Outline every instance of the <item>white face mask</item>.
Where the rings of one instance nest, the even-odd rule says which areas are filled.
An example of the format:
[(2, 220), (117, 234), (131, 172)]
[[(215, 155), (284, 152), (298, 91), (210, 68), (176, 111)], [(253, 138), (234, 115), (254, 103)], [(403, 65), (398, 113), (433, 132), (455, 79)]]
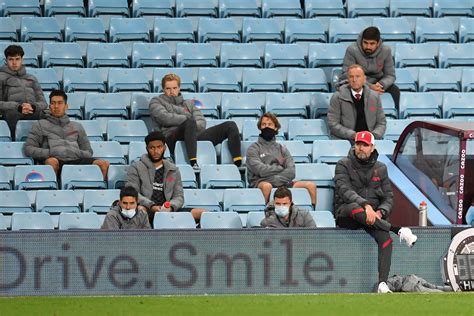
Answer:
[(122, 215), (128, 218), (131, 218), (135, 216), (136, 212), (136, 208), (131, 209), (127, 210), (123, 209), (121, 211)]
[(275, 206), (275, 213), (276, 213), (278, 217), (286, 217), (289, 213), (289, 207), (282, 205), (278, 205), (280, 206)]

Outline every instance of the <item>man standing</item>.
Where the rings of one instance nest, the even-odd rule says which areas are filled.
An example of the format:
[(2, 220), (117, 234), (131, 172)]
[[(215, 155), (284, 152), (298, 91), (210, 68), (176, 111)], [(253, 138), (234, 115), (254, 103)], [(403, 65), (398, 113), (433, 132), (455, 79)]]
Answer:
[(331, 135), (336, 138), (349, 140), (353, 142), (357, 132), (362, 131), (369, 131), (378, 139), (382, 139), (386, 129), (386, 120), (379, 94), (368, 88), (366, 84), (366, 78), (362, 66), (355, 64), (349, 67), (347, 71), (348, 73), (349, 83), (342, 86), (331, 98), (327, 117)]
[(388, 92), (393, 98), (396, 108), (399, 109), (400, 90), (394, 83), (396, 79), (395, 70), (391, 50), (389, 46), (383, 44), (381, 38), (379, 28), (371, 26), (365, 29), (359, 36), (357, 41), (348, 47), (343, 61), (342, 74), (339, 82), (342, 83), (348, 78), (348, 68), (355, 63), (361, 65), (368, 79), (369, 88), (375, 92), (381, 94)]
[(58, 176), (64, 164), (74, 165), (82, 165), (93, 164), (99, 166), (105, 181), (110, 163), (105, 160), (97, 160), (92, 157), (93, 153), (89, 140), (83, 127), (80, 123), (70, 120), (66, 113), (68, 106), (66, 93), (61, 90), (54, 90), (49, 94), (50, 103), (49, 110), (45, 111), (45, 118), (38, 121), (33, 124), (24, 146), (24, 151), (26, 155), (46, 165), (50, 165)]
[(6, 61), (6, 65), (0, 68), (0, 111), (9, 126), (12, 139), (15, 139), (15, 129), (18, 120), (38, 120), (42, 111), (47, 108), (47, 104), (40, 86), (37, 79), (33, 75), (27, 74), (23, 62), (24, 51), (21, 46), (15, 45), (9, 45), (4, 52)]
[(249, 146), (247, 153), (247, 158), (246, 163), (250, 187), (260, 189), (265, 197), (265, 203), (268, 203), (272, 188), (282, 186), (307, 189), (310, 195), (312, 204), (314, 209), (316, 202), (316, 184), (308, 181), (294, 181), (295, 177), (295, 163), (288, 149), (284, 146), (276, 142), (276, 136), (281, 126), (275, 114), (267, 112), (258, 121), (257, 126), (261, 132), (259, 136), (258, 141)]
[(315, 228), (316, 226), (314, 220), (307, 210), (301, 210), (293, 204), (291, 191), (287, 187), (281, 186), (275, 191), (273, 203), (270, 203), (265, 210), (265, 218), (261, 221), (261, 226), (267, 228), (276, 228), (299, 227), (304, 227)]
[(138, 208), (138, 192), (132, 187), (124, 186), (120, 191), (120, 200), (115, 202), (110, 210), (107, 214), (101, 227), (101, 229), (117, 230), (118, 229), (150, 229), (151, 227), (146, 212)]
[(386, 283), (388, 278), (391, 263), (392, 245), (391, 232), (399, 235), (400, 241), (404, 241), (411, 248), (417, 240), (417, 236), (413, 234), (409, 228), (401, 228), (390, 224), (387, 220), (393, 205), (393, 194), (386, 166), (381, 162), (377, 161), (378, 154), (374, 146), (374, 136), (368, 131), (357, 132), (355, 139), (355, 144), (346, 158), (341, 159), (336, 165), (335, 176), (335, 214), (336, 222), (339, 227), (351, 229), (363, 229), (375, 239), (378, 245), (378, 293), (389, 293), (390, 291)]
[(162, 78), (162, 86), (164, 93), (161, 95), (153, 98), (150, 102), (150, 112), (154, 125), (155, 130), (159, 130), (165, 135), (167, 144), (172, 154), (174, 155), (175, 145), (178, 140), (184, 140), (187, 153), (191, 165), (195, 169), (199, 169), (197, 161), (197, 140), (210, 141), (215, 145), (222, 143), (223, 140), (228, 139), (229, 143), (229, 148), (235, 165), (240, 166), (242, 162), (240, 144), (240, 135), (237, 126), (232, 120), (206, 129), (206, 121), (202, 113), (194, 104), (194, 100), (184, 100), (180, 92), (180, 77), (175, 74), (168, 74)]
[(126, 186), (130, 186), (134, 188), (138, 191), (139, 203), (148, 213), (150, 223), (153, 224), (154, 216), (155, 212), (173, 212), (186, 211), (191, 212), (196, 221), (200, 219), (203, 209), (198, 209), (182, 208), (184, 201), (184, 196), (180, 171), (173, 163), (168, 160), (162, 159), (166, 149), (165, 136), (160, 132), (155, 131), (148, 134), (145, 138), (147, 154), (143, 154), (139, 160), (134, 161), (128, 169)]

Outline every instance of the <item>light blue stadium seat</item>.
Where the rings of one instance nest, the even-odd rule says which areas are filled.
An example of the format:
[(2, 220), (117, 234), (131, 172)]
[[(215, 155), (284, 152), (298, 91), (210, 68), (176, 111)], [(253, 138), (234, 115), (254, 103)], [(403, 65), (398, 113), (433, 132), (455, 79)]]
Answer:
[(111, 18), (110, 21), (109, 32), (109, 36), (110, 42), (123, 42), (127, 41), (140, 42), (149, 42), (150, 38), (149, 29), (144, 18), (130, 18), (126, 19), (122, 18)]
[(212, 212), (220, 212), (222, 209), (218, 197), (215, 190), (207, 189), (184, 189), (184, 207), (193, 208), (202, 208)]
[(173, 67), (174, 64), (168, 45), (161, 43), (134, 43), (132, 50), (132, 67), (136, 68), (141, 67)]
[(105, 15), (108, 15), (124, 17), (129, 17), (130, 15), (127, 0), (89, 0), (88, 7), (88, 16), (93, 17)]
[(198, 76), (199, 86), (199, 92), (240, 92), (240, 85), (234, 71), (228, 68), (200, 68)]
[(256, 188), (250, 189), (226, 189), (224, 192), (224, 206), (223, 211), (228, 212), (234, 211), (237, 212), (262, 211), (265, 209), (265, 201), (261, 190)]
[(387, 118), (398, 119), (398, 112), (395, 105), (394, 101), (390, 94), (386, 93), (385, 93), (381, 95), (380, 94), (382, 106), (384, 111), (384, 113)]
[(328, 17), (326, 16), (333, 17), (340, 17), (342, 18), (346, 16), (345, 9), (342, 1), (326, 0), (305, 0), (305, 18)]
[(173, 73), (179, 76), (181, 80), (181, 92), (197, 92), (197, 87), (196, 83), (197, 77), (195, 81), (194, 69), (188, 68), (154, 68), (153, 77), (153, 92), (162, 92), (161, 80), (166, 74)]
[(110, 189), (108, 190), (85, 190), (84, 193), (83, 208), (84, 212), (92, 212), (102, 214), (104, 214), (108, 212), (114, 202), (120, 199), (120, 190), (116, 189)]
[(7, 214), (12, 214), (18, 212), (31, 212), (33, 211), (28, 195), (25, 191), (4, 191), (0, 190), (0, 213)]
[(255, 95), (254, 93), (250, 94), (228, 93), (223, 93), (221, 102), (222, 116), (225, 119), (230, 119), (234, 117), (243, 117), (256, 118), (260, 117), (263, 113), (262, 106), (263, 108), (264, 104), (259, 102), (259, 100), (254, 97)]
[(231, 0), (219, 0), (219, 17), (224, 18), (234, 16), (244, 16), (257, 17), (261, 17), (260, 7), (255, 0), (241, 0), (237, 1)]
[(441, 118), (442, 116), (436, 99), (433, 94), (429, 93), (419, 93), (403, 92), (400, 96), (400, 118), (405, 119), (413, 117), (424, 117)]
[(335, 228), (336, 226), (335, 220), (333, 215), (331, 211), (318, 210), (320, 211), (310, 212), (311, 216), (312, 215), (313, 219), (316, 224), (316, 227), (321, 228), (325, 227), (326, 228)]
[(105, 27), (101, 19), (89, 17), (90, 18), (80, 17), (67, 17), (65, 24), (65, 41), (70, 42), (88, 42), (92, 41), (97, 42), (107, 42), (107, 37)]
[(390, 41), (400, 41), (412, 43), (414, 40), (414, 36), (409, 23), (407, 19), (403, 17), (396, 18), (392, 17), (393, 18), (374, 18), (373, 25), (377, 27), (380, 31), (382, 40), (385, 42)]
[(0, 17), (0, 39), (1, 41), (16, 42), (18, 39), (16, 28), (14, 21), (11, 17)]
[(160, 16), (173, 17), (175, 12), (173, 12), (175, 1), (173, 0), (135, 0), (133, 3), (132, 12), (132, 16), (135, 17)]
[(151, 85), (147, 77), (145, 70), (141, 68), (126, 69), (118, 68), (111, 68), (108, 73), (108, 92), (121, 92), (125, 91), (146, 92), (151, 92)]
[(69, 93), (72, 92), (84, 91), (97, 92), (106, 92), (106, 84), (102, 78), (101, 73), (99, 69), (89, 68), (84, 69), (76, 68), (65, 68), (63, 72), (63, 83), (65, 92)]
[(265, 217), (265, 212), (257, 211), (247, 212), (247, 218), (246, 227), (248, 228), (252, 228), (261, 227), (261, 222)]
[(334, 208), (334, 202), (333, 204), (334, 197), (334, 193), (332, 188), (319, 188), (318, 186), (317, 191), (317, 203), (315, 209), (317, 212), (322, 211), (328, 211), (333, 212)]
[(265, 68), (284, 67), (305, 67), (306, 63), (304, 53), (302, 47), (296, 44), (273, 44), (269, 43), (265, 45), (264, 58), (265, 64)]
[(54, 225), (53, 220), (50, 214), (46, 213), (14, 213), (11, 218), (11, 228), (13, 231), (20, 230), (28, 230), (32, 229), (47, 230), (54, 230)]
[(61, 188), (66, 190), (73, 189), (106, 189), (106, 184), (103, 180), (103, 176), (100, 169), (98, 165), (65, 165), (62, 167), (61, 178)]
[(242, 181), (240, 173), (237, 167), (233, 164), (211, 165), (207, 165), (201, 164), (200, 180), (200, 184), (202, 189), (215, 189), (238, 188), (244, 188), (245, 186), (244, 182)]
[[(260, 133), (261, 133), (257, 126), (257, 120), (255, 119), (253, 120), (245, 120), (243, 124), (242, 131), (242, 140), (245, 141), (257, 141)], [(283, 129), (280, 129), (277, 135), (276, 136), (276, 140), (286, 140)]]
[(198, 1), (190, 0), (176, 0), (176, 17), (195, 16), (203, 16), (216, 17), (218, 16), (217, 7), (217, 2), (210, 0), (202, 0)]
[(110, 117), (121, 118), (128, 119), (128, 107), (130, 103), (130, 97), (131, 96), (127, 97), (123, 94), (119, 93), (87, 93), (85, 101), (85, 115), (86, 119), (94, 119), (100, 117)]
[(190, 19), (186, 18), (155, 18), (154, 27), (154, 42), (175, 41), (195, 42), (193, 27)]
[(46, 90), (47, 92), (51, 91), (55, 89), (60, 89), (60, 83), (57, 74), (55, 70), (51, 68), (27, 68), (26, 70), (28, 74), (34, 75), (38, 80), (44, 93)]
[(23, 16), (36, 16), (40, 17), (42, 15), (41, 12), (40, 3), (35, 0), (3, 0), (2, 3), (3, 11), (3, 15), (6, 16), (22, 15)]
[[(197, 141), (197, 160), (200, 165), (209, 164), (217, 164), (216, 152), (215, 148), (212, 143), (213, 142), (208, 141)], [(185, 146), (183, 141), (177, 141), (175, 149), (175, 160), (176, 164), (189, 164), (189, 162)]]
[(387, 120), (387, 126), (386, 131), (384, 137), (387, 140), (398, 141), (399, 138), (404, 129), (411, 123), (414, 121), (411, 119), (399, 119), (397, 120)]
[(11, 188), (10, 177), (6, 167), (2, 166), (0, 166), (0, 190), (10, 190)]
[(308, 53), (308, 68), (333, 67), (342, 66), (346, 48), (346, 45), (339, 43), (331, 43), (323, 44), (319, 43), (309, 44)]
[(278, 23), (275, 19), (251, 18), (246, 17), (243, 19), (242, 30), (242, 42), (246, 43), (260, 41), (283, 43), (282, 37)]
[(23, 148), (24, 142), (3, 142), (2, 145), (2, 149), (0, 152), (0, 164), (5, 166), (24, 165), (33, 165), (33, 159), (24, 155)]
[[(214, 94), (205, 92), (203, 93), (197, 93), (183, 92), (182, 94), (184, 99), (189, 100), (194, 100), (194, 105), (199, 108), (203, 115), (206, 117), (217, 119), (219, 118), (219, 113), (218, 104)], [(200, 69), (200, 74), (203, 70), (205, 69)]]
[(15, 128), (15, 141), (20, 142), (25, 142), (30, 132), (32, 125), (38, 121), (36, 120), (19, 120)]
[(375, 141), (375, 147), (377, 150), (379, 154), (386, 155), (392, 155), (394, 151), (396, 144), (396, 143), (390, 140), (382, 139), (384, 140), (378, 139), (376, 140)]
[(55, 18), (49, 17), (23, 17), (21, 21), (21, 40), (25, 42), (35, 41), (42, 40), (56, 41), (61, 42), (62, 38), (61, 30), (59, 25)]
[(267, 93), (265, 100), (265, 111), (275, 113), (279, 117), (284, 116), (288, 116), (296, 118), (308, 118), (308, 110), (310, 102), (310, 95), (306, 93)]
[[(221, 153), (221, 164), (232, 164), (233, 162), (233, 158), (230, 152), (228, 144), (228, 140), (227, 139), (222, 142)], [(246, 162), (246, 153), (249, 146), (255, 142), (251, 141), (241, 141), (241, 148), (242, 162), (242, 166), (244, 166)]]
[(409, 0), (390, 0), (390, 12), (392, 17), (405, 16), (420, 16), (431, 17), (432, 0), (419, 0), (415, 1)]
[(462, 85), (462, 92), (474, 92), (474, 69), (470, 68), (464, 68), (462, 71), (461, 83)]
[(126, 182), (127, 172), (129, 165), (110, 165), (108, 171), (107, 179), (108, 185), (106, 186), (110, 189), (118, 189), (122, 188), (125, 184)]
[(9, 224), (7, 224), (7, 220), (8, 221), (10, 220), (8, 219), (1, 213), (0, 214), (0, 230), (7, 230), (7, 226), (8, 228)]
[(188, 189), (196, 189), (198, 188), (198, 184), (196, 178), (196, 174), (195, 176), (194, 170), (190, 165), (184, 164), (182, 165), (177, 165), (181, 175), (181, 180), (183, 188)]
[(145, 123), (141, 120), (109, 120), (107, 124), (107, 141), (116, 141), (120, 143), (129, 143), (132, 141), (142, 141), (148, 135), (148, 131)]
[(84, 62), (82, 58), (81, 50), (79, 44), (75, 43), (43, 43), (42, 56), (42, 67), (45, 68), (56, 66), (75, 67), (84, 67)]
[(474, 22), (472, 18), (462, 17), (459, 21), (459, 43), (468, 43), (474, 41)]
[(123, 67), (128, 68), (129, 64), (128, 55), (124, 47), (121, 43), (98, 43), (90, 42), (87, 47), (87, 55), (86, 53), (87, 66), (88, 68), (107, 67)]
[(38, 190), (36, 196), (36, 212), (46, 212), (52, 214), (58, 214), (62, 212), (78, 213), (82, 211), (81, 210), (74, 191), (70, 190)]
[(263, 18), (270, 18), (283, 16), (286, 17), (294, 17), (303, 18), (304, 16), (302, 8), (299, 0), (262, 0), (262, 14)]
[(420, 92), (437, 91), (448, 91), (461, 92), (461, 69), (456, 68), (448, 69), (425, 69), (421, 68), (419, 71), (419, 80), (418, 78)]
[(196, 223), (191, 213), (189, 212), (159, 212), (154, 215), (153, 228), (156, 229), (196, 229)]
[(310, 118), (322, 118), (326, 117), (329, 106), (329, 103), (333, 93), (323, 93), (315, 92), (317, 93), (312, 93), (310, 101)]
[(68, 107), (66, 113), (69, 117), (70, 119), (77, 120), (83, 120), (84, 118), (84, 103), (86, 95), (86, 92), (78, 92), (74, 93), (68, 93)]
[(303, 141), (297, 140), (291, 140), (287, 141), (279, 141), (279, 143), (283, 145), (287, 148), (293, 159), (295, 163), (299, 164), (312, 162), (311, 161), (311, 156), (310, 149), (305, 145)]
[(283, 79), (282, 75), (278, 69), (258, 69), (244, 68), (242, 76), (242, 80), (243, 92), (252, 92), (265, 91), (284, 92), (284, 88)]
[(474, 17), (473, 6), (473, 2), (470, 0), (458, 0), (454, 1), (446, 0), (433, 0), (433, 17), (456, 16), (467, 16)]
[(288, 77), (287, 82), (288, 88), (288, 92), (299, 92), (306, 91), (317, 92), (315, 91), (324, 92), (329, 92), (329, 87), (325, 73), (322, 69), (307, 69), (289, 68), (288, 71)]
[(418, 44), (414, 44), (396, 43), (395, 60), (395, 65), (397, 68), (410, 67), (416, 66), (417, 67), (429, 67), (436, 68), (437, 66), (436, 60), (437, 52), (437, 48), (430, 43)]
[(258, 50), (257, 45), (253, 43), (221, 43), (220, 60), (220, 67), (246, 67), (263, 68), (263, 64), (260, 56)]
[(12, 142), (10, 130), (6, 121), (2, 120), (0, 122), (0, 142)]
[(356, 40), (361, 32), (367, 27), (371, 25), (371, 19), (363, 18), (349, 19), (339, 18), (335, 18), (330, 20), (329, 25), (329, 42), (334, 43), (349, 41), (352, 42)]
[(311, 142), (315, 140), (325, 140), (329, 139), (329, 134), (327, 125), (325, 121), (321, 119), (292, 119), (289, 121), (288, 140), (301, 140), (305, 142)]
[(474, 117), (474, 104), (472, 101), (474, 98), (474, 92), (461, 93), (445, 92), (443, 96), (443, 106), (444, 118), (457, 118), (460, 116), (467, 116)]
[(317, 19), (287, 19), (285, 25), (285, 43), (306, 42), (317, 42), (326, 43), (326, 35), (324, 25)]
[(348, 0), (346, 1), (348, 16), (348, 18), (355, 18), (363, 16), (376, 16), (389, 17), (389, 0), (375, 0), (371, 1), (359, 0)]
[(47, 165), (36, 165), (34, 166), (16, 166), (14, 174), (14, 184), (15, 190), (42, 190), (57, 189), (58, 185), (56, 179), (56, 175), (54, 171), (51, 166)]
[(313, 141), (313, 145), (312, 156), (313, 162), (325, 163), (330, 164), (336, 164), (341, 158), (346, 157), (351, 147), (350, 141), (344, 140), (320, 140), (322, 139)]
[(206, 212), (202, 214), (200, 221), (201, 229), (242, 229), (242, 222), (240, 217), (237, 212)]
[(212, 44), (206, 43), (178, 43), (176, 47), (176, 63), (177, 67), (217, 67), (218, 65), (216, 57), (215, 50)]
[(52, 16), (64, 15), (71, 16), (79, 16), (83, 17), (87, 15), (86, 14), (84, 6), (84, 2), (80, 0), (44, 0), (44, 15), (49, 17)]
[(329, 165), (325, 163), (309, 163), (307, 164), (295, 164), (295, 181), (307, 181), (312, 182), (316, 184), (318, 188), (334, 188), (334, 183), (333, 179), (334, 175)]
[(440, 68), (463, 67), (474, 67), (474, 43), (455, 44), (447, 43), (441, 43), (439, 46), (439, 64)]
[(122, 149), (118, 141), (94, 141), (90, 142), (93, 153), (93, 158), (102, 160), (106, 160), (113, 164), (126, 164), (127, 162), (123, 154)]
[(157, 93), (132, 93), (131, 98), (131, 119), (146, 119), (150, 117), (149, 108), (149, 104), (152, 97), (160, 95)]
[(417, 87), (416, 80), (413, 76), (411, 72), (407, 69), (400, 68), (396, 68), (395, 71), (396, 75), (396, 79), (395, 84), (399, 87), (400, 91), (406, 91), (415, 92), (417, 91)]
[(61, 213), (59, 216), (59, 230), (87, 229), (100, 229), (101, 225), (101, 221), (99, 217), (96, 213)]
[(238, 27), (232, 19), (199, 18), (198, 27), (198, 38), (199, 42), (204, 43), (215, 41), (221, 41), (240, 42), (240, 36)]
[(83, 127), (88, 137), (89, 141), (102, 141), (104, 140), (100, 122), (96, 120), (79, 120), (78, 123), (80, 123)]
[(456, 43), (457, 41), (453, 24), (449, 18), (424, 18), (420, 17), (416, 19), (416, 24), (415, 35), (417, 43), (422, 43), (432, 41), (446, 41)]

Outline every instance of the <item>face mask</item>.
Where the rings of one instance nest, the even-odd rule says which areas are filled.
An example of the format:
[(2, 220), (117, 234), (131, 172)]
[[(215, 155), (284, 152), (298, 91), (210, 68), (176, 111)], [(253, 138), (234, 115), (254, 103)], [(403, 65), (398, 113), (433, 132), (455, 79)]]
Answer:
[(260, 136), (264, 139), (264, 140), (269, 141), (273, 139), (277, 133), (274, 129), (267, 127), (263, 129), (262, 128)]
[(276, 213), (278, 217), (286, 217), (289, 213), (289, 207), (282, 205), (278, 206), (275, 206), (275, 213)]
[(130, 218), (134, 217), (136, 213), (136, 209), (134, 208), (132, 209), (127, 210), (123, 209), (121, 211), (122, 215), (128, 218)]

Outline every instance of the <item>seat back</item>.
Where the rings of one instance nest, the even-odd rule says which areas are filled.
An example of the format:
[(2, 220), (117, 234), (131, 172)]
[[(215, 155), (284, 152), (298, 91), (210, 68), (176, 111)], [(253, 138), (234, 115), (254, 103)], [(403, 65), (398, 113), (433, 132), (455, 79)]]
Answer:
[(11, 218), (11, 229), (14, 231), (19, 230), (42, 229), (46, 229), (50, 230), (54, 229), (54, 224), (51, 215), (47, 213), (14, 213)]
[(196, 229), (196, 223), (191, 213), (189, 212), (159, 212), (154, 215), (153, 225), (154, 229)]
[(107, 213), (110, 209), (113, 203), (120, 199), (120, 190), (116, 189), (111, 189), (107, 190), (84, 190), (84, 197), (83, 204), (84, 212)]
[(47, 189), (57, 189), (58, 185), (56, 179), (56, 175), (54, 171), (51, 166), (47, 165), (36, 165), (32, 166), (16, 166), (14, 174), (14, 185), (16, 190), (27, 190), (34, 189), (32, 190)]
[(242, 222), (240, 217), (238, 213), (234, 212), (206, 212), (202, 214), (200, 222), (201, 229), (238, 229), (242, 228)]
[(94, 213), (61, 213), (59, 216), (59, 230), (86, 229), (100, 229), (101, 225), (101, 220), (98, 214)]

